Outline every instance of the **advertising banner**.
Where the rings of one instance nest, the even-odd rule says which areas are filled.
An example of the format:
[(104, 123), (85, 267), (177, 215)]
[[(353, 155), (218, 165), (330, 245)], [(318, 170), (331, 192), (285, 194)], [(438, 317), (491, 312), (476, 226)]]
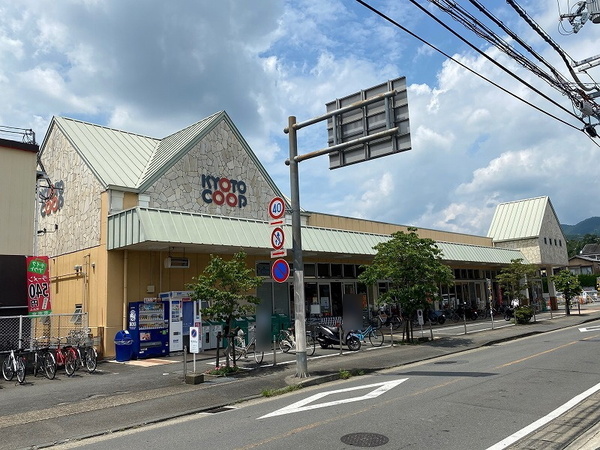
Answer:
[(36, 257), (26, 257), (27, 271), (28, 309), (29, 315), (46, 315), (51, 313), (50, 288), (50, 282), (48, 260), (48, 256), (40, 256)]

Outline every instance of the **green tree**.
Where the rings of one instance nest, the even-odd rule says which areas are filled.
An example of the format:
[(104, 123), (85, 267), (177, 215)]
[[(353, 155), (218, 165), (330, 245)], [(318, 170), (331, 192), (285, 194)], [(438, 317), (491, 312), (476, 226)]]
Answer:
[(570, 306), (571, 299), (578, 295), (580, 295), (583, 290), (578, 277), (567, 269), (563, 269), (551, 278), (555, 285), (556, 289), (562, 293), (565, 299), (565, 311), (567, 315), (570, 315)]
[(503, 289), (503, 293), (507, 297), (507, 301), (510, 302), (515, 299), (519, 300), (519, 305), (524, 305), (527, 299), (526, 291), (531, 285), (537, 270), (534, 264), (524, 264), (522, 258), (512, 259), (510, 265), (502, 269), (495, 279)]
[(253, 314), (260, 300), (253, 294), (263, 281), (261, 277), (255, 276), (253, 270), (247, 268), (245, 263), (246, 255), (243, 251), (233, 255), (232, 259), (227, 261), (218, 256), (211, 255), (209, 263), (201, 275), (193, 278), (193, 283), (188, 284), (187, 288), (193, 291), (192, 299), (208, 301), (209, 306), (202, 311), (210, 319), (225, 321), (227, 330), (232, 330), (234, 321), (249, 314)]
[[(412, 317), (418, 309), (426, 309), (429, 305), (429, 301), (437, 294), (440, 284), (450, 284), (454, 279), (452, 270), (441, 262), (441, 251), (436, 245), (434, 240), (419, 237), (416, 228), (409, 228), (407, 233), (401, 231), (392, 234), (390, 240), (377, 244), (374, 248), (377, 252), (371, 264), (363, 267), (364, 271), (359, 277), (360, 281), (371, 285), (383, 280), (388, 281), (390, 285), (389, 290), (379, 298), (379, 302), (399, 303), (405, 316)], [(410, 320), (405, 320), (405, 334), (411, 342), (413, 338), (412, 328)]]

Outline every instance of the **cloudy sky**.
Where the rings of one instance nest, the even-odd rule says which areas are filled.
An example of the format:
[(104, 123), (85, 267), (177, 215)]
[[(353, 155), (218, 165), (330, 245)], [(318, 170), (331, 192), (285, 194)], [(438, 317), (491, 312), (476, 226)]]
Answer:
[[(301, 205), (309, 210), (427, 228), (486, 235), (495, 206), (502, 202), (549, 195), (561, 223), (574, 224), (588, 217), (600, 215), (596, 200), (600, 182), (598, 167), (600, 147), (582, 132), (583, 123), (569, 113), (574, 108), (566, 97), (426, 1), (418, 2), (496, 61), (540, 92), (533, 91), (458, 39), (408, 0), (366, 1), (423, 40), (419, 40), (353, 0), (26, 0), (15, 2), (0, 2), (0, 125), (33, 129), (41, 144), (52, 116), (60, 115), (159, 138), (225, 109), (282, 191), (289, 196), (288, 141), (283, 130), (292, 114), (299, 122), (324, 114), (327, 102), (404, 75), (407, 79), (412, 143), (411, 151), (332, 171), (325, 156), (300, 163)], [(568, 0), (519, 0), (519, 4), (576, 62), (599, 54), (600, 24), (587, 23), (575, 35), (569, 23), (558, 18), (570, 8)], [(505, 2), (495, 2), (493, 13), (571, 82), (564, 60)], [(300, 155), (326, 147), (326, 126), (321, 123), (298, 131)], [(600, 67), (579, 75), (586, 84), (600, 77)], [(463, 67), (425, 44), (425, 40), (462, 63)], [(467, 70), (464, 66), (502, 87), (504, 91)], [(514, 93), (537, 109), (505, 92)]]

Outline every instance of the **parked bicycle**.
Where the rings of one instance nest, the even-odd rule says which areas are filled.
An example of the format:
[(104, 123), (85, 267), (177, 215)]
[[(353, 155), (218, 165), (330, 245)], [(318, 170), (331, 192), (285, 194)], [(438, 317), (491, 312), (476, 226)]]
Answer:
[(379, 313), (377, 319), (379, 322), (380, 326), (384, 327), (388, 327), (394, 330), (399, 330), (402, 326), (402, 318), (397, 315), (391, 315), (384, 313)]
[(77, 352), (73, 346), (69, 345), (61, 345), (62, 340), (66, 341), (69, 338), (63, 337), (56, 338), (56, 348), (54, 349), (56, 362), (58, 367), (64, 367), (66, 373), (69, 377), (73, 375), (77, 367), (77, 361), (78, 357)]
[(251, 354), (258, 365), (261, 364), (264, 358), (264, 352), (256, 351), (256, 340), (254, 337), (250, 343), (246, 346), (243, 330), (239, 329), (234, 335), (232, 341), (231, 338), (225, 351), (225, 356), (232, 357), (232, 346), (235, 352), (235, 359), (246, 358)]
[(33, 375), (35, 378), (40, 371), (49, 379), (54, 379), (55, 377), (57, 366), (55, 357), (49, 345), (49, 337), (42, 336), (42, 337), (32, 339), (33, 363)]
[(363, 330), (358, 330), (353, 332), (362, 342), (366, 342), (366, 338), (368, 338), (371, 345), (375, 347), (379, 347), (383, 344), (384, 340), (384, 336), (380, 328), (374, 327), (373, 325), (369, 325), (368, 327)]
[[(21, 345), (17, 350), (11, 349), (9, 353), (5, 358), (2, 365), (2, 375), (6, 381), (11, 381), (16, 374), (18, 383), (22, 384), (25, 382), (27, 358)], [(22, 344), (23, 339), (19, 339), (19, 343)]]
[(69, 334), (69, 340), (73, 345), (77, 352), (76, 371), (84, 364), (89, 373), (93, 373), (97, 367), (97, 351), (90, 342), (89, 333), (89, 329), (84, 329), (80, 330), (72, 330)]
[[(282, 352), (286, 353), (296, 350), (296, 342), (294, 334), (293, 329), (284, 329), (280, 330), (277, 340), (278, 345)], [(316, 341), (310, 331), (306, 331), (306, 353), (308, 357), (314, 355), (316, 348)]]

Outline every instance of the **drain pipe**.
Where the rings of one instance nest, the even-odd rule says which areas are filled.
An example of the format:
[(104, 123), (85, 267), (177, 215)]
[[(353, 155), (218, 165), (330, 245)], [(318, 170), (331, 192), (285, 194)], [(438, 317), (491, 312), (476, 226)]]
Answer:
[(128, 282), (128, 250), (124, 250), (124, 254), (123, 263), (124, 264), (123, 271), (123, 303), (122, 307), (123, 311), (122, 330), (127, 330), (128, 306), (127, 298)]

